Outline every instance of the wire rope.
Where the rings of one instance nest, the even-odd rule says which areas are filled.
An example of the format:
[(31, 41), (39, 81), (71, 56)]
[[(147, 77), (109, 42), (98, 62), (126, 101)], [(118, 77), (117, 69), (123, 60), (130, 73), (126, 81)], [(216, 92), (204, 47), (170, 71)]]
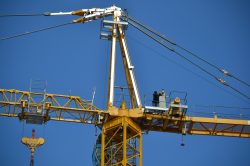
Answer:
[(23, 139), (24, 131), (24, 120), (23, 122), (23, 128), (22, 137)]
[(12, 38), (21, 36), (33, 33), (42, 31), (54, 28), (66, 25), (71, 24), (75, 23), (74, 22), (70, 22), (68, 23), (67, 23), (55, 26), (51, 27), (38, 30), (30, 32), (28, 32), (21, 34), (17, 35), (4, 38), (0, 39), (0, 41), (3, 40), (9, 39)]
[(0, 17), (4, 17), (15, 16), (34, 16), (45, 15), (43, 14), (17, 14), (13, 15), (0, 15)]
[(44, 140), (45, 139), (44, 135), (45, 129), (45, 125), (44, 123), (43, 135)]
[(174, 52), (180, 56), (194, 65), (207, 73), (213, 77), (216, 78), (216, 76), (215, 76), (206, 70), (201, 67), (190, 60), (184, 56), (179, 53), (175, 51)]
[[(138, 26), (131, 22), (132, 21), (127, 20), (130, 25), (131, 25), (145, 34), (156, 41), (163, 46), (174, 52), (191, 63), (207, 73), (208, 74), (215, 78), (216, 79), (220, 82), (227, 86), (228, 86), (237, 92), (241, 94), (249, 99), (250, 99), (250, 98), (234, 88), (227, 83), (221, 79), (215, 76), (209, 72), (193, 62), (184, 56), (177, 52), (173, 49), (167, 45), (163, 42), (158, 39), (144, 30), (142, 29)], [(122, 20), (126, 20), (122, 17), (121, 18)]]
[(249, 99), (250, 99), (250, 97), (247, 96), (241, 92), (229, 85), (228, 86), (237, 92)]
[(250, 86), (249, 84), (239, 79), (231, 74), (220, 68), (219, 68), (216, 66), (212, 64), (198, 56), (182, 47), (177, 44), (175, 45), (187, 52), (201, 60), (217, 69), (223, 73), (229, 76), (234, 78), (239, 81), (247, 85), (248, 86)]
[(236, 97), (241, 100), (249, 104), (250, 104), (250, 102), (247, 101), (241, 98), (234, 94), (219, 86), (208, 80), (192, 71), (186, 68), (172, 60), (161, 54), (149, 47), (145, 45), (138, 41), (126, 34), (125, 35), (138, 43), (149, 49), (159, 55), (175, 64), (184, 69), (197, 76), (208, 82), (217, 87), (234, 96), (235, 97)]
[(250, 86), (250, 85), (243, 81), (232, 75), (231, 77), (232, 77), (241, 82), (249, 86)]
[[(172, 44), (177, 46), (187, 52), (201, 60), (208, 64), (217, 69), (223, 73), (229, 76), (234, 78), (239, 81), (247, 85), (248, 86), (250, 86), (249, 84), (239, 79), (228, 72), (212, 64), (200, 57), (191, 52), (177, 44), (173, 41), (164, 36), (150, 28), (144, 24), (135, 19), (128, 15), (124, 13), (121, 14), (123, 15), (121, 16), (126, 17), (136, 23), (148, 30), (155, 34), (156, 35), (167, 41)], [(129, 21), (124, 18), (125, 20), (125, 21), (129, 22)]]

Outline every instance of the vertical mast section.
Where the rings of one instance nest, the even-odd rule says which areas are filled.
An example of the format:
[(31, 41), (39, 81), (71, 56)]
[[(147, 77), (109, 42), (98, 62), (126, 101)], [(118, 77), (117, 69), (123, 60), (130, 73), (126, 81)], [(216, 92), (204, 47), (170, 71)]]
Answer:
[[(119, 38), (120, 45), (124, 67), (126, 78), (129, 90), (130, 97), (133, 109), (142, 107), (136, 82), (133, 70), (134, 67), (132, 66), (125, 38), (123, 29), (121, 24), (113, 24), (112, 34), (111, 39), (111, 50), (110, 65), (109, 80), (108, 97), (107, 106), (107, 110), (109, 110), (109, 108), (113, 106), (114, 94), (114, 89), (115, 69), (116, 45), (117, 33)], [(113, 21), (119, 22), (120, 21), (119, 16), (121, 16), (121, 9), (114, 6), (111, 7), (114, 7)]]
[[(140, 108), (141, 108), (141, 103), (137, 86), (135, 79), (135, 78), (133, 70), (134, 66), (132, 66), (128, 50), (125, 38), (123, 28), (122, 30), (122, 25), (118, 25), (118, 33), (120, 45), (124, 67), (125, 72), (128, 86), (129, 90), (130, 97), (133, 109), (136, 108), (136, 104), (137, 103), (137, 107)], [(134, 100), (134, 96), (135, 94), (135, 98)], [(135, 103), (135, 101), (136, 99), (136, 103)]]
[(123, 116), (121, 117), (115, 118), (109, 121), (105, 122), (102, 129), (101, 143), (101, 166), (134, 166), (136, 163), (136, 158), (140, 157), (139, 158), (139, 165), (137, 166), (142, 166), (142, 134), (140, 126), (133, 120), (128, 117)]
[[(111, 41), (111, 50), (110, 65), (109, 80), (108, 97), (107, 110), (109, 110), (109, 107), (112, 106), (113, 106), (114, 92), (114, 81), (115, 77), (114, 79), (115, 73), (115, 64), (116, 48), (116, 39), (117, 29), (117, 25), (115, 24), (113, 24), (112, 36)], [(116, 10), (115, 9), (113, 17), (113, 21), (117, 21), (118, 16), (118, 12), (121, 12)]]

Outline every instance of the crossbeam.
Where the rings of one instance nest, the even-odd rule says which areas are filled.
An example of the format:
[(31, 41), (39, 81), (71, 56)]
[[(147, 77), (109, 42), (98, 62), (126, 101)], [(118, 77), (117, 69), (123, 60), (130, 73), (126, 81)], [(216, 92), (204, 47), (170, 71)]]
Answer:
[[(46, 94), (45, 100), (46, 106), (43, 121), (45, 124), (49, 120), (72, 122), (92, 124), (102, 124), (105, 120), (105, 119), (108, 114), (107, 112), (100, 109), (94, 106), (90, 103), (84, 100), (77, 96), (72, 96), (52, 94)], [(30, 105), (32, 107), (38, 107), (42, 109), (41, 103), (36, 103), (33, 97), (39, 97), (45, 94), (39, 93), (32, 93), (26, 91), (10, 90), (0, 89), (0, 94), (3, 98), (0, 98), (0, 116), (19, 117), (20, 121), (26, 120), (28, 112), (27, 113), (28, 105), (29, 95), (32, 94)], [(31, 109), (33, 114), (38, 113)]]

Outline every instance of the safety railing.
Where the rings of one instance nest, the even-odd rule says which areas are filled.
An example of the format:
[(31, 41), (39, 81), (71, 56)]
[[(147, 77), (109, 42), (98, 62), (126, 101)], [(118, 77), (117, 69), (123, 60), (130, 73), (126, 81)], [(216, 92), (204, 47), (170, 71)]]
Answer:
[[(146, 110), (147, 113), (163, 113), (167, 111), (169, 109), (165, 109), (168, 108), (169, 103), (170, 99), (169, 101), (169, 96), (165, 94), (161, 96), (165, 96), (165, 100), (152, 100), (154, 99), (153, 94), (154, 93), (146, 93), (144, 96), (144, 108), (148, 108)], [(150, 98), (152, 99), (149, 99)]]
[(183, 105), (188, 105), (188, 94), (186, 92), (172, 91), (171, 90), (169, 97), (169, 103), (173, 102), (175, 99), (176, 98), (178, 97), (180, 99), (180, 103)]
[[(120, 87), (116, 86), (113, 88), (115, 88), (114, 99), (114, 106), (118, 108), (122, 104), (123, 100), (126, 104), (126, 106), (128, 109), (132, 109), (132, 107), (131, 97), (134, 98), (135, 98), (134, 94), (132, 95), (129, 94), (129, 88), (125, 87), (122, 84)], [(136, 101), (136, 99), (134, 104), (137, 105)], [(118, 91), (116, 90), (121, 89)]]
[[(144, 96), (144, 106), (154, 106), (153, 102), (154, 104), (154, 102), (156, 103), (167, 103), (165, 104), (167, 109), (169, 102), (169, 96), (168, 95), (164, 95), (166, 96), (166, 102), (164, 101), (153, 100), (153, 93), (146, 93)], [(149, 97), (149, 95), (152, 99), (150, 101)], [(157, 104), (159, 105), (161, 104)]]
[(233, 119), (246, 120), (250, 120), (250, 108), (229, 107), (223, 106), (214, 106), (198, 105), (194, 105), (193, 107), (193, 111), (191, 116), (194, 117), (200, 117), (211, 118), (215, 116), (216, 114), (217, 118), (228, 119)]

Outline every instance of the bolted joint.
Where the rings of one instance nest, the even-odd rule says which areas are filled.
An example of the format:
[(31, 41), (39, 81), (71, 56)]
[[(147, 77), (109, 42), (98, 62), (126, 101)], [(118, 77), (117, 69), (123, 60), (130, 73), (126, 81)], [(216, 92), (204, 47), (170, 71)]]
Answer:
[(233, 77), (233, 75), (225, 70), (223, 69), (218, 68), (219, 70), (220, 71), (225, 74), (231, 77)]
[(215, 77), (217, 80), (227, 86), (229, 86), (229, 84), (225, 81), (224, 81), (221, 79), (217, 77)]
[(45, 14), (44, 12), (44, 16), (50, 16), (52, 14), (50, 12), (46, 12)]

